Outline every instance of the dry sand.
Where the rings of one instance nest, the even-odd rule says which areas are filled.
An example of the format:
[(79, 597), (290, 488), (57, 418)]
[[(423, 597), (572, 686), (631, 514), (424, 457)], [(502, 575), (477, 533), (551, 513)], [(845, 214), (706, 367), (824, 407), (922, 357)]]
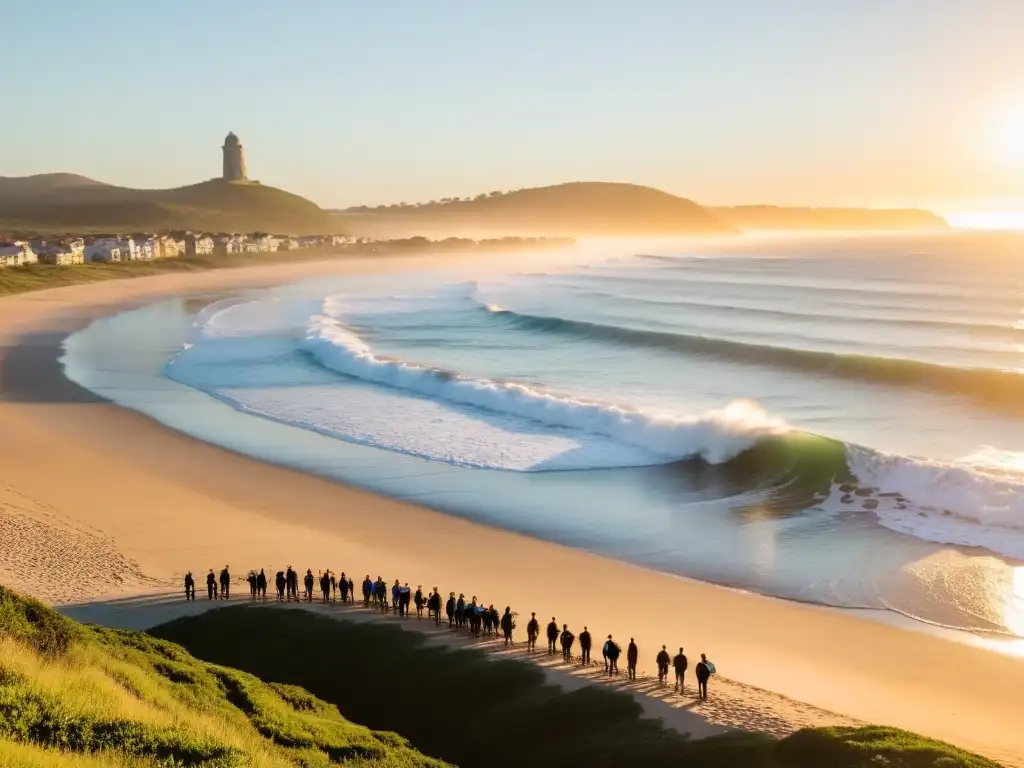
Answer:
[(0, 299), (0, 582), (55, 603), (95, 602), (75, 615), (122, 625), (145, 626), (174, 615), (177, 603), (161, 601), (155, 615), (145, 601), (103, 601), (176, 589), (185, 570), (199, 574), (231, 563), (235, 572), (261, 567), (273, 572), (288, 565), (383, 576), (463, 592), (547, 621), (553, 615), (578, 631), (585, 622), (599, 638), (611, 632), (624, 644), (634, 635), (641, 650), (641, 668), (650, 669), (662, 642), (672, 650), (683, 644), (692, 659), (704, 651), (717, 663), (721, 679), (714, 680), (727, 713), (701, 714), (708, 723), (783, 733), (805, 725), (865, 721), (899, 726), (949, 741), (1012, 765), (1024, 765), (1024, 741), (1018, 727), (1024, 711), (1024, 659), (840, 612), (770, 599), (662, 574), (473, 523), (249, 459), (170, 431), (146, 418), (98, 400), (63, 378), (53, 352), (61, 335), (105, 311), (174, 294), (261, 285), (326, 272), (403, 269), (432, 262), (421, 259), (358, 260), (162, 276), (61, 289)]

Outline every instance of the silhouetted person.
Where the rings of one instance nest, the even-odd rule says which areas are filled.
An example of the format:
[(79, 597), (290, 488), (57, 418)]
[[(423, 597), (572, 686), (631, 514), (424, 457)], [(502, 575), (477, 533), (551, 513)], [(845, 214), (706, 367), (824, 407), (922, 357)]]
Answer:
[(460, 593), (456, 603), (456, 624), (459, 629), (463, 629), (466, 624), (466, 604), (464, 598), (464, 594)]
[(350, 592), (349, 582), (348, 578), (344, 572), (342, 572), (338, 580), (338, 584), (341, 592), (341, 600), (343, 604), (347, 603)]
[(661, 650), (656, 657), (656, 661), (658, 672), (659, 683), (664, 684), (667, 676), (669, 667), (671, 660), (665, 646), (663, 645)]
[(418, 619), (421, 619), (426, 600), (423, 594), (421, 585), (418, 585), (413, 597), (413, 603), (414, 603)]
[(362, 584), (362, 589), (364, 601), (364, 608), (368, 608), (370, 604), (374, 589), (374, 584), (370, 579), (369, 574), (367, 574)]
[(388, 613), (387, 590), (387, 586), (383, 579), (379, 576), (375, 586), (375, 593), (378, 605), (382, 613)]
[(230, 595), (230, 575), (228, 567), (227, 565), (220, 573), (220, 579), (221, 595), (222, 599), (229, 599)]
[(441, 616), (441, 597), (437, 587), (434, 587), (432, 592), (427, 601), (428, 618), (432, 616), (435, 620), (435, 626), (440, 626)]
[(562, 649), (563, 661), (567, 663), (571, 662), (571, 651), (575, 638), (572, 632), (568, 630), (567, 624), (563, 624), (563, 630), (560, 636), (561, 645)]
[(549, 651), (549, 655), (554, 655), (556, 652), (556, 645), (559, 635), (559, 629), (554, 616), (547, 627), (547, 635)]
[(258, 596), (263, 600), (266, 600), (267, 590), (267, 577), (263, 569), (260, 569), (260, 571), (256, 578), (256, 583)]
[(411, 601), (411, 590), (407, 582), (399, 589), (399, 614), (407, 618), (408, 619)]
[(617, 661), (621, 652), (620, 647), (613, 640), (611, 635), (609, 635), (605, 644), (606, 653), (608, 661), (608, 672), (609, 676), (618, 675)]
[(450, 629), (455, 625), (456, 618), (456, 600), (454, 592), (451, 591), (445, 607), (447, 617)]
[(496, 636), (500, 628), (500, 615), (492, 603), (487, 609), (490, 616), (490, 622)]
[(315, 578), (312, 574), (311, 569), (307, 569), (307, 572), (304, 578), (304, 593), (307, 602), (312, 602), (313, 589)]
[(471, 602), (467, 607), (467, 611), (469, 615), (470, 629), (471, 633), (475, 636), (479, 636), (483, 612), (481, 606), (478, 605), (476, 596), (473, 596)]
[(500, 620), (500, 626), (504, 639), (504, 645), (508, 646), (513, 644), (512, 635), (515, 625), (513, 616), (509, 607), (507, 606)]
[(256, 576), (255, 571), (250, 571), (246, 578), (246, 582), (250, 589), (250, 598), (255, 600), (256, 596)]
[(707, 700), (708, 696), (707, 691), (707, 684), (709, 679), (713, 672), (713, 665), (706, 660), (706, 655), (702, 653), (700, 662), (696, 665), (695, 670), (698, 683), (698, 689), (700, 700)]
[(627, 669), (629, 679), (634, 680), (636, 679), (636, 670), (638, 659), (638, 647), (636, 646), (634, 638), (631, 638), (627, 651)]
[(322, 600), (322, 604), (326, 604), (330, 601), (331, 587), (331, 578), (328, 572), (323, 572), (320, 577), (319, 582)]
[(528, 645), (528, 651), (532, 652), (535, 651), (536, 641), (539, 634), (539, 623), (536, 618), (536, 612), (531, 613), (531, 618), (527, 625)]
[(284, 571), (278, 571), (275, 577), (275, 585), (277, 592), (277, 597), (278, 601), (284, 601), (285, 597), (285, 591), (287, 587), (287, 580)]
[(400, 607), (400, 585), (399, 580), (396, 579), (394, 584), (391, 589), (392, 609), (395, 612), (400, 612), (399, 605)]
[(337, 581), (335, 576), (332, 572), (330, 575), (331, 600), (336, 602), (337, 596)]
[[(581, 665), (585, 665), (589, 664), (592, 639), (587, 627), (585, 626), (579, 637), (581, 656)], [(606, 660), (605, 665), (607, 670), (607, 662)]]
[(485, 634), (489, 636), (492, 632), (493, 626), (493, 617), (489, 608), (481, 611), (481, 617), (483, 621)]
[(218, 595), (217, 592), (217, 580), (213, 570), (211, 569), (207, 575), (206, 580), (208, 591), (208, 600), (216, 599)]
[(350, 577), (348, 580), (349, 593), (354, 604), (355, 596), (355, 587), (353, 579)]
[(286, 572), (287, 594), (287, 600), (298, 599), (298, 573), (289, 565)]
[(191, 571), (190, 571), (185, 574), (184, 583), (186, 600), (195, 601), (195, 583)]
[(684, 683), (685, 673), (688, 667), (688, 660), (683, 651), (684, 649), (680, 646), (679, 653), (674, 657), (672, 662), (675, 674), (675, 689), (682, 693), (684, 690)]

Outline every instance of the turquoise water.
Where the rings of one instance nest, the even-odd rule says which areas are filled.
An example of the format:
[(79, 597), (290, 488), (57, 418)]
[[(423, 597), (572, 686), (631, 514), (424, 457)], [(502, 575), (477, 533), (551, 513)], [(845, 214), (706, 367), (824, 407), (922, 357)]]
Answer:
[(261, 458), (352, 482), (459, 515), (665, 570), (784, 597), (850, 607), (886, 608), (944, 625), (1024, 634), (1024, 494), (1024, 380), (1019, 373), (1024, 299), (1024, 237), (944, 233), (888, 237), (736, 239), (702, 244), (590, 243), (572, 258), (512, 267), (325, 279), (241, 295), (166, 302), (103, 320), (67, 340), (68, 376), (102, 394), (196, 436)]

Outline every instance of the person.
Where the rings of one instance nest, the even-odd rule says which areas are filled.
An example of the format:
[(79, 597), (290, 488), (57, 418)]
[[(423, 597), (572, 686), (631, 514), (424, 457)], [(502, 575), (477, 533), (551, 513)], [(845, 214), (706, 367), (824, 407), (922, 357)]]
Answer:
[(221, 595), (222, 599), (229, 599), (230, 581), (230, 575), (228, 566), (226, 565), (220, 574)]
[[(581, 665), (587, 665), (590, 661), (590, 654), (592, 638), (587, 627), (585, 626), (579, 637), (581, 653)], [(605, 666), (607, 671), (607, 660)]]
[(554, 616), (547, 627), (547, 634), (549, 650), (549, 655), (554, 655), (556, 652), (556, 645), (559, 635), (559, 629)]
[(539, 634), (539, 623), (536, 618), (536, 612), (531, 613), (531, 619), (528, 623), (527, 627), (528, 643), (528, 651), (532, 652), (535, 651), (536, 641)]
[(267, 590), (267, 577), (263, 568), (261, 568), (259, 573), (256, 578), (257, 594), (262, 600), (266, 600)]
[(287, 600), (289, 601), (293, 599), (298, 600), (298, 596), (297, 592), (298, 588), (298, 579), (297, 572), (289, 565), (286, 572)]
[(512, 638), (513, 630), (515, 626), (514, 619), (509, 606), (507, 606), (500, 620), (500, 627), (504, 637), (504, 645), (508, 646), (513, 645)]
[(665, 646), (663, 645), (661, 650), (656, 657), (656, 662), (658, 670), (658, 674), (659, 684), (664, 684), (668, 673), (668, 670), (671, 660)]
[(399, 580), (397, 578), (391, 589), (392, 609), (393, 612), (400, 612), (399, 608), (400, 600), (400, 591), (401, 589)]
[(481, 616), (483, 623), (485, 634), (489, 636), (492, 634), (493, 624), (491, 611), (488, 607), (481, 612)]
[(337, 580), (335, 574), (332, 572), (328, 571), (330, 574), (330, 578), (331, 598), (332, 602), (336, 602), (337, 598)]
[(696, 666), (695, 670), (698, 683), (698, 691), (700, 699), (706, 701), (708, 697), (707, 690), (707, 684), (710, 677), (714, 671), (714, 665), (707, 661), (706, 655), (702, 653), (701, 660)]
[(684, 653), (684, 649), (680, 646), (679, 653), (674, 657), (672, 662), (675, 674), (675, 689), (682, 693), (684, 692), (684, 681), (685, 675), (688, 665), (688, 660)]
[(466, 608), (470, 625), (470, 630), (474, 637), (479, 636), (481, 627), (482, 613), (482, 606), (478, 605), (476, 596), (472, 596), (471, 602)]
[(602, 654), (604, 666), (604, 671), (607, 673), (609, 670), (609, 659), (608, 654), (609, 646), (609, 642), (610, 641), (606, 640), (602, 647)]
[(312, 602), (313, 587), (315, 579), (311, 572), (311, 569), (307, 569), (307, 572), (304, 578), (304, 583), (305, 597), (307, 602)]
[(328, 571), (325, 571), (320, 574), (319, 583), (321, 594), (322, 603), (326, 604), (330, 601), (331, 587), (331, 578)]
[(496, 636), (500, 628), (500, 617), (497, 610), (492, 603), (487, 609), (490, 617), (490, 623), (493, 629)]
[(445, 606), (446, 613), (448, 620), (449, 628), (455, 627), (456, 607), (455, 592), (451, 592)]
[(362, 584), (362, 589), (364, 601), (364, 608), (369, 608), (374, 587), (373, 583), (370, 579), (369, 574), (367, 574)]
[(256, 575), (255, 571), (251, 570), (247, 576), (246, 581), (250, 588), (250, 598), (255, 599), (257, 594), (256, 587)]
[(349, 576), (348, 583), (348, 590), (352, 600), (354, 602), (355, 595), (354, 586), (354, 580)]
[(638, 660), (638, 648), (635, 643), (635, 639), (631, 637), (627, 652), (627, 667), (628, 677), (631, 681), (636, 679), (636, 668)]
[(184, 582), (186, 601), (195, 601), (195, 583), (191, 571), (189, 571), (185, 574)]
[(341, 594), (341, 600), (343, 604), (347, 603), (349, 598), (350, 590), (349, 582), (348, 578), (344, 572), (342, 572), (338, 580), (338, 582)]
[(567, 663), (571, 662), (571, 651), (575, 638), (574, 634), (568, 630), (567, 624), (563, 624), (563, 630), (560, 636), (563, 656), (563, 661)]
[(211, 568), (206, 579), (208, 591), (208, 599), (212, 600), (217, 598), (217, 580), (213, 570)]
[(463, 593), (460, 593), (456, 604), (456, 624), (457, 628), (462, 629), (465, 627), (466, 621), (466, 610), (465, 612), (466, 605)]
[(377, 604), (380, 609), (381, 613), (388, 613), (387, 590), (387, 585), (381, 576), (378, 576), (375, 589)]
[(399, 595), (399, 614), (404, 617), (408, 618), (411, 601), (411, 590), (407, 582), (400, 588)]
[(425, 603), (426, 602), (422, 591), (422, 586), (418, 585), (413, 597), (413, 602), (414, 602), (418, 619), (422, 619), (422, 615)]
[(428, 617), (433, 616), (435, 620), (435, 626), (440, 626), (441, 616), (441, 597), (437, 587), (435, 586), (427, 602), (428, 613)]
[(285, 574), (283, 571), (278, 571), (275, 577), (275, 584), (277, 592), (277, 598), (279, 602), (285, 600), (285, 590), (287, 586), (287, 582)]
[(617, 660), (621, 652), (620, 648), (613, 640), (611, 635), (609, 635), (605, 645), (607, 649), (608, 667), (608, 672), (609, 676), (618, 675)]

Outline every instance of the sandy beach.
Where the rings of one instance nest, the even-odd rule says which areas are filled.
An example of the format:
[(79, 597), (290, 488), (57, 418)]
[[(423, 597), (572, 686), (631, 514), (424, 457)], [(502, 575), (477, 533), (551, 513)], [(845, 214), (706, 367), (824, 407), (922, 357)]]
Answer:
[(175, 275), (64, 288), (0, 299), (0, 582), (55, 604), (76, 604), (75, 617), (143, 628), (175, 616), (176, 603), (159, 600), (115, 601), (176, 591), (182, 574), (230, 565), (237, 575), (251, 568), (281, 569), (286, 565), (351, 572), (357, 581), (366, 573), (463, 592), (547, 620), (552, 616), (578, 630), (586, 623), (597, 636), (635, 637), (641, 651), (641, 666), (650, 669), (660, 645), (685, 646), (691, 659), (705, 651), (718, 665), (722, 697), (737, 714), (727, 721), (709, 711), (708, 722), (780, 733), (807, 725), (861, 721), (894, 725), (937, 737), (1011, 765), (1024, 765), (1024, 743), (1018, 731), (1024, 685), (1024, 658), (836, 611), (775, 600), (662, 574), (557, 545), (490, 528), (243, 457), (175, 433), (138, 414), (112, 406), (64, 379), (57, 358), (61, 338), (93, 317), (172, 295), (267, 285), (320, 274), (430, 266), (429, 257), (380, 261), (352, 260)]

